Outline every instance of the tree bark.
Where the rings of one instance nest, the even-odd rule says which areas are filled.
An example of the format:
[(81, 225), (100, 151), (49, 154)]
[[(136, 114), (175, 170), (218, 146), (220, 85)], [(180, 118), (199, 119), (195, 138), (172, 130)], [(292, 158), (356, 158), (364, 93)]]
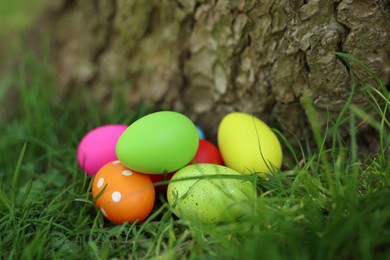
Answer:
[[(218, 123), (224, 114), (233, 111), (241, 111), (253, 114), (272, 125), (287, 128), (299, 136), (304, 135), (305, 111), (302, 105), (302, 96), (305, 91), (313, 101), (316, 109), (338, 114), (351, 90), (351, 78), (349, 69), (343, 61), (333, 53), (337, 51), (354, 55), (365, 63), (388, 85), (390, 78), (390, 2), (386, 0), (261, 0), (151, 0), (147, 1), (137, 0), (59, 0), (50, 2), (46, 17), (52, 42), (52, 51), (61, 90), (72, 91), (84, 86), (91, 89), (91, 95), (104, 103), (111, 96), (113, 86), (117, 84), (127, 99), (130, 109), (142, 103), (156, 104), (185, 113), (210, 135), (215, 137)], [(354, 103), (361, 104), (367, 101), (358, 93), (354, 98)], [(367, 77), (364, 73), (356, 70), (359, 77)]]

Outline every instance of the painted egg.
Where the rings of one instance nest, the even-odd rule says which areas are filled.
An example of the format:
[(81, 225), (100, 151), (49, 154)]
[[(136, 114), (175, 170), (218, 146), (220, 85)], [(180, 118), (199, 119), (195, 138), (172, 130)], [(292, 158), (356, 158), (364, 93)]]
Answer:
[(151, 174), (149, 175), (154, 185), (155, 189), (155, 191), (164, 194), (166, 194), (168, 185), (168, 182), (176, 172), (171, 172), (173, 173), (161, 174)]
[(222, 222), (229, 222), (243, 215), (251, 209), (251, 203), (256, 197), (256, 191), (254, 183), (247, 179), (239, 173), (231, 169), (224, 166), (213, 164), (193, 164), (185, 167), (176, 172), (168, 186), (167, 197), (169, 205), (173, 208), (174, 214), (181, 218), (196, 219), (207, 224), (212, 224)]
[(205, 139), (205, 137), (204, 133), (201, 128), (200, 129), (197, 125), (196, 127), (198, 134), (199, 139)]
[(100, 209), (105, 218), (115, 223), (120, 224), (127, 222), (135, 222), (140, 223), (149, 216), (153, 208), (155, 199), (155, 192), (152, 181), (148, 175), (133, 171), (124, 166), (120, 161), (113, 161), (103, 166), (97, 173), (94, 178), (92, 186), (92, 195), (94, 199), (100, 194), (95, 203)]
[(111, 125), (106, 125), (98, 127), (92, 130), (85, 135), (80, 142), (77, 151), (77, 157), (79, 166), (89, 175), (94, 175), (101, 167), (107, 163), (112, 161), (117, 160), (116, 151), (116, 144), (119, 138), (122, 134), (127, 128), (127, 125), (118, 125), (115, 124)]
[(209, 163), (223, 165), (223, 163), (222, 158), (218, 149), (214, 144), (206, 140), (202, 139), (200, 139), (198, 149), (196, 154), (194, 158), (192, 159), (191, 164), (202, 163)]
[[(189, 164), (207, 163), (223, 165), (222, 158), (217, 147), (209, 141), (200, 138), (198, 147), (197, 152), (194, 157)], [(176, 172), (172, 172), (167, 174), (149, 174), (152, 180), (155, 185), (155, 191), (165, 194), (167, 193), (167, 188), (169, 181)]]
[(245, 113), (235, 112), (225, 116), (220, 123), (218, 130), (218, 145), (225, 165), (243, 174), (248, 174), (257, 173), (261, 176), (268, 174), (274, 169), (280, 169), (282, 162), (282, 149), (279, 140), (269, 127), (264, 122), (253, 116)]
[(129, 168), (143, 173), (154, 174), (161, 174), (178, 170), (190, 162), (194, 156), (197, 150), (199, 140), (197, 131), (195, 126), (191, 120), (182, 114), (170, 111), (161, 111), (144, 116), (130, 125), (118, 140), (116, 148), (116, 153), (120, 161)]

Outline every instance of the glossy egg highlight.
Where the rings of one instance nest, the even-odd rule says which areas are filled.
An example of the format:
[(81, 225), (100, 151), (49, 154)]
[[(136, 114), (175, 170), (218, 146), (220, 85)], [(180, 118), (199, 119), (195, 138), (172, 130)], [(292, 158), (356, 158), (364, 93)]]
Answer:
[(152, 181), (148, 175), (136, 172), (128, 168), (118, 161), (113, 161), (103, 166), (97, 173), (94, 178), (92, 186), (92, 195), (95, 199), (100, 193), (100, 195), (95, 202), (96, 206), (99, 207), (104, 217), (113, 222), (119, 224), (126, 222), (135, 222), (139, 223), (145, 220), (149, 215), (153, 209), (155, 198), (155, 192)]
[(160, 111), (143, 117), (136, 121), (128, 127), (120, 137), (117, 143), (116, 150), (117, 157), (123, 164), (132, 169), (143, 173), (154, 174), (161, 174), (175, 171), (181, 168), (190, 162), (194, 156), (197, 150), (199, 140), (196, 128), (192, 121), (184, 115), (176, 112), (168, 111)]
[(251, 203), (256, 197), (256, 190), (254, 185), (251, 181), (244, 179), (241, 174), (231, 169), (224, 166), (213, 164), (193, 164), (185, 167), (176, 172), (168, 186), (167, 197), (168, 203), (173, 209), (174, 214), (180, 218), (195, 219), (207, 224), (214, 224), (222, 222), (230, 222), (243, 215), (247, 212), (251, 210)]
[(226, 115), (219, 124), (218, 133), (218, 145), (225, 165), (243, 174), (249, 174), (256, 173), (262, 176), (271, 173), (273, 169), (280, 169), (282, 162), (282, 150), (281, 145), (277, 137), (265, 123), (259, 119), (249, 114), (239, 112), (235, 112)]
[(122, 134), (127, 128), (127, 125), (121, 125), (113, 124), (111, 125), (106, 125), (98, 127), (92, 130), (85, 135), (81, 140), (78, 146), (77, 153), (77, 158), (79, 166), (89, 175), (94, 175), (101, 167), (107, 163), (112, 161), (117, 160), (116, 151), (116, 144), (119, 138)]

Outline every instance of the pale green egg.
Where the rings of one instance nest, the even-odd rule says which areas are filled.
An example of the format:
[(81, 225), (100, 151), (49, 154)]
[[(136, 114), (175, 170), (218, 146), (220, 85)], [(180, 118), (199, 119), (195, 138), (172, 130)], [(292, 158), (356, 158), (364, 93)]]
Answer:
[(256, 191), (255, 184), (251, 180), (237, 172), (227, 167), (214, 164), (194, 164), (186, 166), (178, 171), (172, 178), (168, 186), (167, 197), (169, 205), (172, 206), (174, 214), (181, 218), (192, 219), (196, 219), (206, 224), (212, 224), (222, 222), (229, 222), (243, 215), (252, 209), (253, 202), (256, 197)]

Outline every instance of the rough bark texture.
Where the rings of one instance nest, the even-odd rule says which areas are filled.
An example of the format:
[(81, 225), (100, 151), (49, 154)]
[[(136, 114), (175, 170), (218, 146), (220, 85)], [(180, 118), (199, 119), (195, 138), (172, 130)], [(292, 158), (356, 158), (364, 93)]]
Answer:
[[(319, 110), (339, 111), (350, 91), (351, 79), (348, 67), (332, 53), (338, 51), (354, 55), (366, 63), (388, 84), (390, 77), (390, 2), (386, 0), (261, 0), (214, 0), (208, 1), (196, 0), (57, 0), (50, 2), (47, 18), (49, 22), (53, 55), (61, 88), (66, 91), (86, 86), (91, 89), (91, 95), (103, 102), (111, 95), (113, 85), (119, 84), (128, 101), (130, 109), (141, 102), (158, 103), (188, 115), (210, 134), (215, 136), (217, 124), (223, 115), (231, 111), (241, 111), (255, 114), (269, 123), (271, 119), (300, 135), (305, 112), (301, 104), (302, 94), (306, 90)], [(355, 95), (355, 103), (364, 102), (360, 95)]]

